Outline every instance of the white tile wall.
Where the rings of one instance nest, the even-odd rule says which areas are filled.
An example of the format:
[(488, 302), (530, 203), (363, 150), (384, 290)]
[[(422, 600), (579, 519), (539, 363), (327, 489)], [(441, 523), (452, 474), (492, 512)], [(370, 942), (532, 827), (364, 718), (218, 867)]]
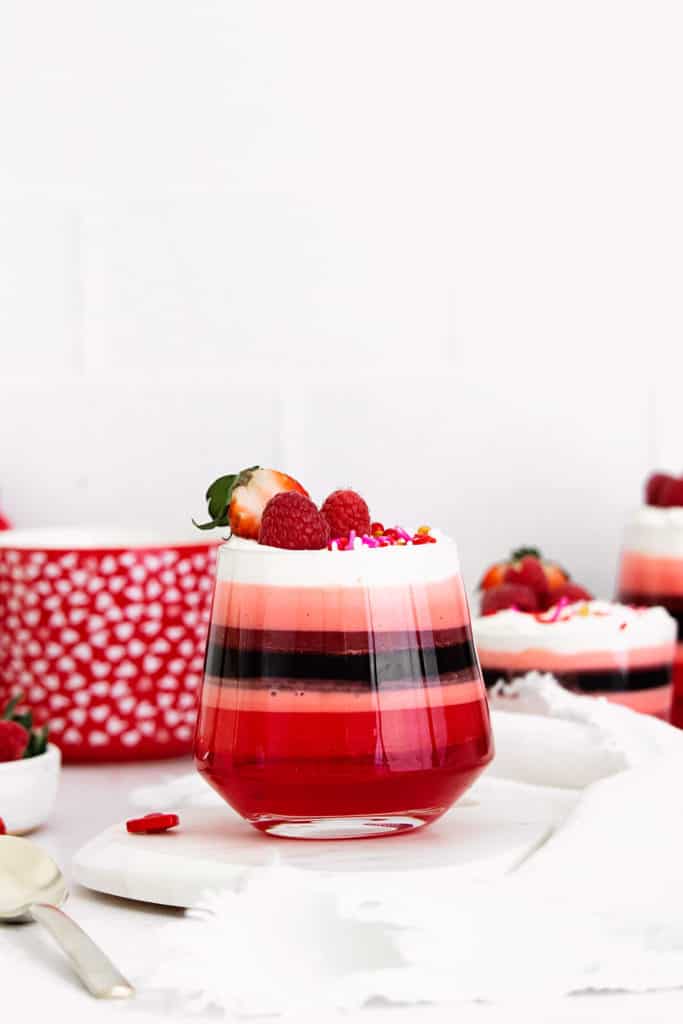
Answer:
[(312, 0), (261, 0), (257, 3), (76, 0), (37, 5), (6, 0), (0, 37), (0, 498), (17, 522), (165, 521), (174, 525), (202, 512), (202, 491), (215, 474), (256, 461), (275, 463), (301, 477), (318, 497), (345, 481), (364, 490), (382, 518), (439, 522), (458, 534), (470, 583), (486, 562), (521, 542), (538, 541), (602, 593), (611, 590), (621, 526), (651, 464), (683, 468), (682, 412), (683, 142), (679, 128), (683, 73), (678, 50), (683, 14), (677, 2), (487, 2), (351, 0), (342, 7)]
[(85, 214), (83, 228), (84, 330), (88, 362), (93, 368), (134, 367), (144, 371), (193, 365), (226, 366), (233, 358), (274, 357), (326, 361), (329, 350), (349, 359), (364, 359), (366, 351), (409, 357), (419, 339), (424, 356), (448, 351), (453, 332), (442, 230), (423, 223), (418, 213), (398, 211), (384, 196), (373, 203), (373, 210), (348, 208), (343, 201), (261, 192), (233, 191), (210, 197), (190, 197), (91, 207)]
[(80, 328), (80, 298), (79, 231), (77, 215), (69, 206), (44, 200), (6, 200), (0, 194), (0, 339), (3, 371), (7, 374), (15, 372), (52, 373), (63, 368), (72, 370), (78, 366), (81, 345)]

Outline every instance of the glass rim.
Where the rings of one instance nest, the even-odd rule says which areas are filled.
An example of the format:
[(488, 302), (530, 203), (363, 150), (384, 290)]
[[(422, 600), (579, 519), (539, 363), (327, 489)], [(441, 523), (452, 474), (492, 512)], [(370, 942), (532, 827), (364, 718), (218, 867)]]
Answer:
[(182, 535), (182, 530), (162, 530), (149, 527), (66, 525), (62, 526), (29, 526), (0, 531), (0, 551), (37, 551), (60, 552), (87, 551), (120, 551), (131, 550), (150, 551), (174, 548), (194, 548), (198, 550), (220, 546), (221, 541), (214, 537)]

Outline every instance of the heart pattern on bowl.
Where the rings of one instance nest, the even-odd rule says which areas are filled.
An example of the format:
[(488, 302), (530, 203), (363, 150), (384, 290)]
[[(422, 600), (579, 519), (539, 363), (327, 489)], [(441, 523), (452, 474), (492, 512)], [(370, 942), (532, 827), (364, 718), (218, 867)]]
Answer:
[(216, 543), (147, 549), (55, 551), (45, 550), (0, 549), (0, 705), (21, 690), (37, 724), (49, 723), (51, 740), (61, 748), (66, 761), (141, 759), (182, 755), (191, 750), (213, 586)]

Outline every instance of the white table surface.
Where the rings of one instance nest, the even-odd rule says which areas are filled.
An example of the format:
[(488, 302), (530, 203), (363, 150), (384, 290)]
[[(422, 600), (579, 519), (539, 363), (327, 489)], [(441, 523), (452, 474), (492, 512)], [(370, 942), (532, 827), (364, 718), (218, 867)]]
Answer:
[[(6, 926), (0, 932), (0, 986), (4, 1011), (14, 1010), (21, 1021), (44, 1019), (47, 1012), (71, 1023), (116, 1020), (148, 1022), (179, 1019), (171, 1007), (147, 1002), (145, 998), (118, 1004), (98, 1003), (85, 993), (48, 937), (36, 926)], [(598, 995), (574, 997), (550, 1002), (525, 1001), (508, 1005), (470, 1005), (453, 1008), (373, 1008), (335, 1018), (356, 1024), (442, 1024), (456, 1020), (461, 1024), (508, 1024), (515, 1020), (536, 1021), (549, 1024), (579, 1021), (598, 1024), (663, 1021), (675, 1022), (683, 1019), (683, 991), (643, 995)], [(68, 766), (63, 772), (57, 808), (50, 822), (32, 837), (61, 864), (68, 878), (71, 856), (87, 840), (113, 822), (129, 817), (132, 811), (127, 797), (133, 788), (166, 780), (192, 770), (189, 760), (132, 765), (108, 766)], [(147, 904), (133, 903), (99, 895), (75, 885), (67, 909), (117, 961), (125, 973), (127, 966), (125, 936), (133, 929), (152, 929), (179, 912)], [(19, 963), (10, 971), (3, 969), (3, 950), (9, 942), (19, 950)], [(320, 1013), (309, 1018), (321, 1024)]]

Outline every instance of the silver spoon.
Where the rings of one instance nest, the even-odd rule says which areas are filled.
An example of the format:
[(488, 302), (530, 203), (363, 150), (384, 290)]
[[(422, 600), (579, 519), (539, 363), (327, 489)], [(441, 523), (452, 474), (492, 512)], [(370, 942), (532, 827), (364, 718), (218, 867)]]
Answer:
[(70, 959), (77, 974), (91, 994), (100, 998), (126, 998), (134, 995), (134, 989), (105, 955), (75, 922), (59, 909), (68, 894), (64, 878), (58, 867), (46, 853), (27, 840), (11, 836), (0, 836), (0, 920), (16, 922), (36, 920), (45, 926)]

